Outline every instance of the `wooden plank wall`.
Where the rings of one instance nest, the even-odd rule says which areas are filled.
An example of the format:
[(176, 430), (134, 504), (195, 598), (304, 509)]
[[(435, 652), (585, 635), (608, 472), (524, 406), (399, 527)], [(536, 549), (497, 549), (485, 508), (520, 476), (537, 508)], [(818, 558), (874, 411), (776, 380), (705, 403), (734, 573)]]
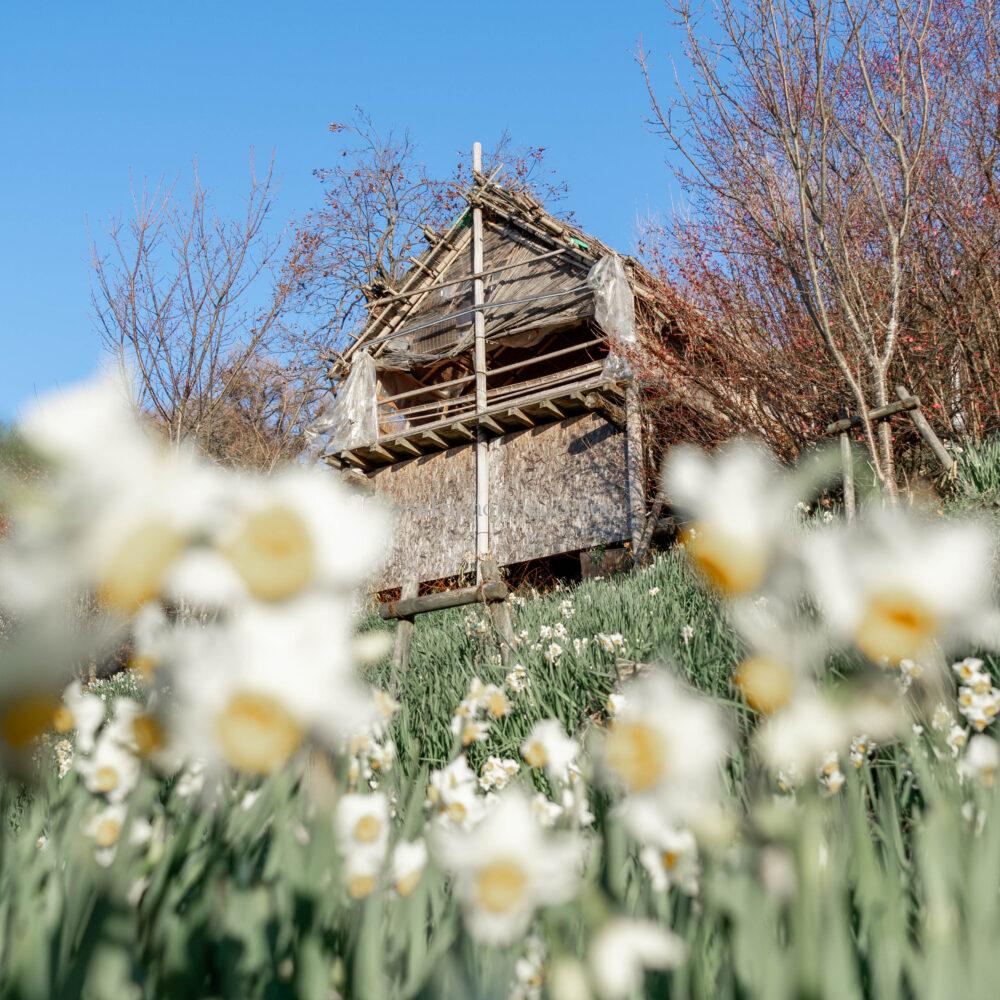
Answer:
[[(490, 442), (491, 551), (500, 565), (619, 542), (629, 537), (625, 434), (598, 414), (586, 413), (563, 421), (499, 437)], [(387, 498), (397, 509), (396, 539), (383, 571), (374, 582), (374, 590), (391, 587), (414, 575), (422, 581), (455, 575), (474, 567), (475, 539), (475, 491), (474, 446), (470, 444), (375, 470), (367, 476), (374, 492)]]

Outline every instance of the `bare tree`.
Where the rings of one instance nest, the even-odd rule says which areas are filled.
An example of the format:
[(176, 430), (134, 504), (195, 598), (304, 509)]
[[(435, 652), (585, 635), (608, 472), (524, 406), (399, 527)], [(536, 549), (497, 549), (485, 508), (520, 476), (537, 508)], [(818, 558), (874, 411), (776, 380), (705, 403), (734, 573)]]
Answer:
[[(249, 188), (241, 218), (230, 221), (215, 214), (196, 168), (189, 198), (181, 201), (171, 189), (144, 189), (133, 197), (133, 214), (126, 222), (112, 220), (102, 247), (92, 246), (94, 277), (93, 304), (104, 346), (135, 369), (142, 406), (160, 423), (173, 443), (190, 437), (203, 444), (220, 440), (217, 423), (241, 392), (246, 393), (253, 374), (267, 370), (266, 384), (273, 387), (273, 372), (265, 361), (285, 347), (284, 317), (292, 289), (288, 276), (296, 270), (295, 254), (285, 260), (280, 234), (273, 233), (274, 159), (261, 177), (255, 171), (251, 155)], [(282, 411), (282, 426), (287, 422), (287, 411)], [(299, 395), (308, 388), (299, 383)]]
[[(692, 81), (678, 84), (679, 97), (668, 106), (660, 105), (646, 72), (656, 122), (685, 159), (684, 182), (715, 241), (708, 253), (754, 255), (787, 275), (809, 323), (839, 373), (860, 415), (889, 401), (890, 372), (900, 348), (900, 333), (911, 305), (916, 263), (915, 221), (933, 139), (949, 113), (953, 68), (941, 59), (933, 0), (809, 0), (718, 0), (718, 33), (702, 33), (692, 8), (684, 3), (675, 9), (686, 29)], [(897, 489), (893, 442), (888, 423), (875, 428), (865, 419), (864, 433), (873, 469), (891, 496)]]

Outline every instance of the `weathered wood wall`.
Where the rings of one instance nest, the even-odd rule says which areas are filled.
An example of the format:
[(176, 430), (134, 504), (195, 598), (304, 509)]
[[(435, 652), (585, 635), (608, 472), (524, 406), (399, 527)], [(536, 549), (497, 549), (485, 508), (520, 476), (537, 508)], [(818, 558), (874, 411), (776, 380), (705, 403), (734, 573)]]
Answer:
[[(496, 438), (490, 444), (491, 550), (501, 565), (618, 542), (629, 537), (629, 522), (625, 434), (598, 414), (591, 413)], [(374, 583), (375, 590), (394, 586), (413, 576), (423, 581), (458, 574), (474, 566), (475, 538), (475, 448), (471, 444), (375, 470), (368, 477), (374, 491), (386, 497), (396, 507), (398, 520), (395, 543), (383, 571)]]

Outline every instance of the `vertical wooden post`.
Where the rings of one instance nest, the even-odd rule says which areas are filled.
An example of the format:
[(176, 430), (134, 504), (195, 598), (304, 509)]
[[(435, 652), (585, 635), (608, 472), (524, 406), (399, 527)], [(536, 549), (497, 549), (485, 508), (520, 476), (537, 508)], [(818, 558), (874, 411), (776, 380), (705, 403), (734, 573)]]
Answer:
[[(506, 601), (487, 604), (488, 612), (501, 639), (501, 659), (504, 665), (509, 665), (513, 658), (513, 650), (516, 640), (513, 628), (509, 605)], [(484, 582), (500, 582), (501, 578), (498, 567), (492, 557), (487, 556), (482, 563), (483, 578)]]
[[(396, 625), (390, 682), (390, 693), (395, 699), (400, 692), (403, 676), (408, 668), (414, 623), (412, 618), (402, 619)], [(401, 598), (412, 598), (418, 596), (419, 586), (417, 581), (410, 579), (403, 583), (401, 589)]]
[[(847, 522), (853, 522), (856, 515), (856, 505), (853, 458), (848, 432), (840, 432), (839, 438), (843, 475), (842, 479), (845, 515)], [(843, 419), (847, 417), (846, 407), (842, 407), (839, 416)]]
[(627, 384), (625, 399), (626, 431), (626, 463), (628, 506), (628, 522), (633, 558), (640, 552), (645, 524), (645, 464), (644, 460), (641, 410), (638, 389), (633, 379)]
[[(910, 418), (923, 439), (930, 448), (946, 473), (952, 474), (956, 464), (953, 458), (936, 434), (919, 407), (909, 411)], [(913, 394), (903, 385), (896, 385), (896, 395), (901, 400), (905, 400)]]
[[(476, 547), (477, 583), (483, 580), (483, 562), (490, 550), (489, 497), (489, 458), (487, 428), (479, 423), (476, 428)], [(476, 308), (474, 315), (474, 358), (476, 409), (477, 414), (482, 413), (487, 407), (485, 324), (484, 310)], [(484, 268), (483, 251), (483, 221), (482, 210), (477, 203), (472, 210), (472, 270), (474, 275), (473, 286), (473, 307), (482, 307), (484, 301), (484, 284), (481, 275)], [(472, 160), (474, 175), (482, 172), (482, 144), (476, 141), (473, 145)]]

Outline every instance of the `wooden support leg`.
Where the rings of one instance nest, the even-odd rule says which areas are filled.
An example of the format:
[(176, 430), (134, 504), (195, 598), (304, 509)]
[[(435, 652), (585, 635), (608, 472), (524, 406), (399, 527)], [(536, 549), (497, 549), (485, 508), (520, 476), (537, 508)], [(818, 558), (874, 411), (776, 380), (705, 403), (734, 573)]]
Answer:
[[(849, 437), (846, 431), (839, 433), (839, 440), (843, 475), (842, 479), (845, 515), (847, 522), (853, 522), (856, 514), (856, 503), (853, 459)], [(847, 418), (846, 408), (842, 408), (840, 416), (843, 420)]]
[[(953, 474), (956, 463), (935, 432), (921, 410), (917, 408), (909, 411), (909, 415), (918, 432), (934, 454), (945, 473)], [(905, 386), (900, 385), (896, 386), (896, 394), (901, 400), (908, 398), (912, 395)]]
[(634, 380), (627, 385), (625, 400), (626, 434), (626, 460), (628, 511), (631, 550), (634, 558), (640, 549), (645, 525), (645, 468), (643, 447), (642, 420), (639, 392)]
[[(390, 693), (392, 697), (397, 698), (401, 689), (403, 676), (408, 668), (414, 623), (412, 617), (400, 620), (396, 626), (390, 683)], [(419, 586), (416, 580), (408, 580), (401, 586), (401, 598), (415, 598), (418, 594)]]
[[(500, 648), (502, 662), (506, 667), (514, 660), (514, 646), (516, 641), (514, 633), (509, 605), (505, 602), (487, 604), (488, 612), (501, 639)], [(495, 562), (491, 558), (483, 561), (482, 567), (483, 581), (487, 583), (501, 581), (499, 570)]]

